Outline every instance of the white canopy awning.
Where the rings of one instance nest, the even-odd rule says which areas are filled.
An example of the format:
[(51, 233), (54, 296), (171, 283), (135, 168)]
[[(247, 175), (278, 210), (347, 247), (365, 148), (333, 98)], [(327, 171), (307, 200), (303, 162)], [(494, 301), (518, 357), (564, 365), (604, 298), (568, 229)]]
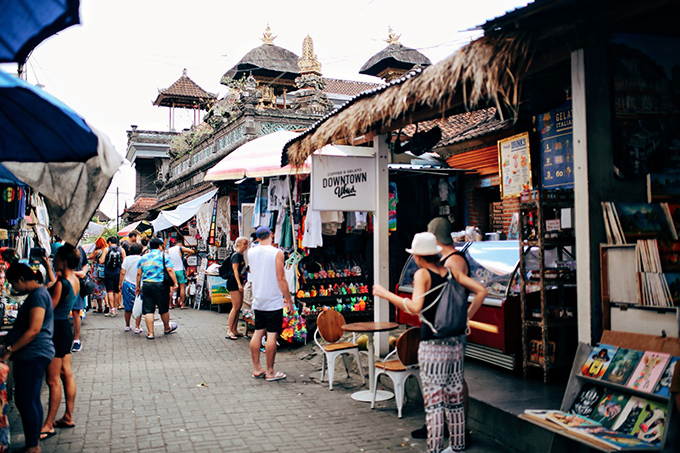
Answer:
[(173, 226), (179, 226), (186, 222), (197, 213), (203, 204), (213, 199), (217, 192), (217, 188), (196, 198), (188, 202), (181, 204), (175, 209), (168, 211), (161, 211), (156, 219), (152, 223), (155, 233), (172, 227)]

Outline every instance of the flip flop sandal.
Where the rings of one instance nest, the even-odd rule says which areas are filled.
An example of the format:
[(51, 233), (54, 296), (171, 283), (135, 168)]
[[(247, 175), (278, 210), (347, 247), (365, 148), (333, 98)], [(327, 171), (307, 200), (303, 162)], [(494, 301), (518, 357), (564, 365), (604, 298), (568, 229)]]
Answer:
[(40, 440), (42, 441), (47, 439), (56, 435), (56, 431), (51, 431), (53, 432), (41, 432), (40, 435)]
[(266, 381), (271, 382), (281, 380), (286, 378), (286, 374), (285, 374), (281, 372), (277, 372), (274, 377), (268, 377), (267, 376)]
[(252, 373), (252, 378), (257, 379), (265, 378), (266, 376), (266, 372), (262, 372), (262, 373), (257, 375), (253, 374)]
[(70, 424), (62, 420), (58, 420), (53, 423), (53, 426), (56, 428), (68, 429), (75, 428), (76, 425), (73, 423)]
[(152, 336), (147, 335), (146, 338), (149, 340), (154, 340), (154, 338), (156, 337)]

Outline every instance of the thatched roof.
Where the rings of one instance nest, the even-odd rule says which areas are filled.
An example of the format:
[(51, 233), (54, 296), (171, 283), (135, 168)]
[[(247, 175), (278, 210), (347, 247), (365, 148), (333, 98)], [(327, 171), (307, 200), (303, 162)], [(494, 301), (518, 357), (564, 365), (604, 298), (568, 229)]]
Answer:
[(506, 116), (516, 118), (519, 100), (520, 81), (530, 62), (529, 39), (516, 33), (492, 37), (484, 36), (467, 45), (443, 61), (422, 70), (418, 69), (384, 86), (359, 94), (340, 108), (323, 118), (298, 137), (285, 145), (283, 159), (299, 167), (312, 152), (330, 143), (348, 141), (372, 131), (383, 133), (411, 123), (449, 115), (455, 107), (464, 107), (473, 110), (481, 103), (487, 103), (496, 107), (502, 120)]
[(430, 66), (432, 63), (425, 55), (414, 49), (406, 47), (400, 43), (392, 43), (369, 59), (362, 67), (358, 73), (377, 76), (386, 68), (406, 69), (407, 70), (419, 65), (423, 67)]
[(239, 79), (252, 73), (254, 76), (275, 77), (285, 73), (287, 78), (294, 78), (300, 75), (298, 64), (299, 57), (294, 53), (288, 50), (273, 44), (265, 43), (251, 50), (240, 60), (238, 64), (225, 73), (223, 78)]

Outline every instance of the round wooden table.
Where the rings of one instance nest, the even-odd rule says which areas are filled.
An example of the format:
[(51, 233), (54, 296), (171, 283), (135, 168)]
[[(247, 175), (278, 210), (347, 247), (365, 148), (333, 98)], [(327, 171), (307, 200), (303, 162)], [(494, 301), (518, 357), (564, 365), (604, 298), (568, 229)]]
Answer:
[[(357, 401), (368, 402), (372, 402), (375, 371), (374, 341), (373, 334), (377, 332), (384, 332), (394, 330), (398, 328), (400, 324), (389, 322), (358, 322), (343, 325), (342, 329), (347, 332), (364, 333), (368, 333), (368, 339), (367, 343), (369, 362), (369, 390), (357, 391), (350, 396)], [(394, 394), (388, 391), (380, 390), (376, 392), (376, 401), (383, 401), (392, 398)]]

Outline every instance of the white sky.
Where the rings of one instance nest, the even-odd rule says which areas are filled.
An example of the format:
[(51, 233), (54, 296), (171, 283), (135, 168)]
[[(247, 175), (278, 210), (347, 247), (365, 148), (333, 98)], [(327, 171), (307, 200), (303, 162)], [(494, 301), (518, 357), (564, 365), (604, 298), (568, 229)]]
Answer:
[[(232, 67), (250, 50), (262, 44), (260, 39), (268, 23), (277, 39), (273, 43), (300, 55), (304, 38), (308, 34), (313, 37), (316, 55), (321, 63), (323, 76), (352, 80), (379, 81), (374, 77), (358, 75), (359, 68), (373, 55), (388, 45), (384, 42), (390, 25), (405, 46), (418, 49), (435, 64), (477, 36), (479, 32), (464, 31), (530, 2), (526, 0), (415, 0), (362, 0), (285, 2), (268, 0), (241, 2), (210, 0), (81, 0), (81, 25), (72, 27), (45, 41), (34, 51), (27, 65), (29, 83), (41, 83), (46, 90), (70, 106), (96, 127), (108, 134), (120, 155), (126, 154), (127, 132), (133, 123), (143, 130), (168, 130), (168, 108), (152, 106), (159, 88), (167, 88), (181, 76), (183, 68), (187, 68), (189, 77), (208, 92), (224, 95), (227, 88), (218, 84), (223, 74)], [(101, 209), (113, 218), (116, 213), (115, 192), (118, 185), (120, 193), (120, 211), (134, 199), (134, 171), (128, 163), (121, 168), (101, 205)], [(176, 130), (191, 125), (192, 113), (176, 110)], [(1, 65), (5, 71), (16, 72), (16, 65)]]

